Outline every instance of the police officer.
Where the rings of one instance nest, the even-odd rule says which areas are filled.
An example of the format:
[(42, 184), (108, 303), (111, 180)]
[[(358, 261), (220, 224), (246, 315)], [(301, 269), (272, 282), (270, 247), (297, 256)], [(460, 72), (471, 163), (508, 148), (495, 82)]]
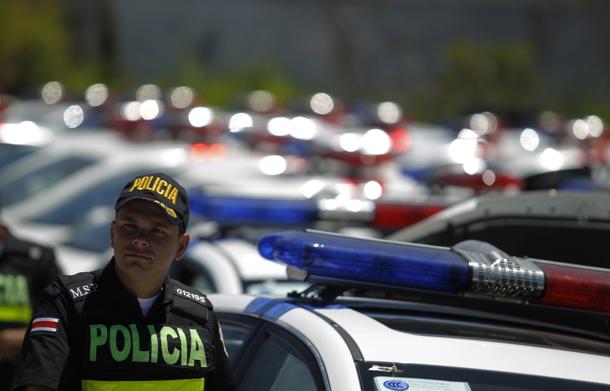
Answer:
[(0, 224), (0, 390), (8, 390), (11, 384), (15, 367), (15, 359), (21, 347), (27, 327), (30, 321), (32, 313), (32, 306), (37, 296), (58, 274), (58, 269), (54, 252), (52, 248), (14, 237), (6, 226)]
[(37, 304), (21, 353), (13, 385), (14, 389), (95, 390), (234, 390), (234, 383), (219, 325), (211, 304), (204, 294), (167, 276), (173, 261), (182, 259), (190, 238), (186, 231), (189, 218), (189, 204), (185, 190), (172, 178), (161, 173), (137, 176), (123, 188), (115, 204), (116, 216), (110, 227), (111, 243), (115, 254), (104, 269), (60, 278), (46, 288)]

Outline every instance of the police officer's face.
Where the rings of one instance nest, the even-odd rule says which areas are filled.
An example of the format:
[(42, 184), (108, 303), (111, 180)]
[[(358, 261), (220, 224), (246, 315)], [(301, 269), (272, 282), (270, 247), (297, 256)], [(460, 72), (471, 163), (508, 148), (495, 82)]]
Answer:
[(188, 244), (189, 238), (188, 234), (180, 234), (178, 225), (170, 223), (165, 216), (163, 210), (150, 201), (142, 200), (134, 200), (129, 202), (118, 211), (116, 219), (111, 223), (111, 241), (113, 248), (118, 272), (126, 275), (133, 279), (152, 279), (156, 280), (163, 279), (167, 274), (173, 260), (178, 260), (182, 258)]

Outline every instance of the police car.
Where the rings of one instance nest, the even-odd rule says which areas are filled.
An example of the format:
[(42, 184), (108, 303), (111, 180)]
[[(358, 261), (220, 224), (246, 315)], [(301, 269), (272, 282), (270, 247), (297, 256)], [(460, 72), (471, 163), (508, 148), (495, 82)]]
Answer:
[(591, 192), (546, 190), (524, 192), (512, 194), (490, 194), (459, 202), (426, 220), (417, 223), (396, 232), (388, 237), (393, 240), (443, 246), (451, 246), (462, 240), (473, 239), (489, 242), (511, 254), (610, 268), (610, 262), (607, 256), (607, 240), (610, 230), (610, 193), (595, 191)]
[(23, 146), (26, 150), (24, 156), (17, 158), (13, 157), (2, 168), (0, 175), (0, 197), (6, 215), (19, 214), (19, 205), (29, 199), (36, 196), (40, 192), (81, 171), (128, 148), (127, 144), (119, 137), (111, 133), (94, 130), (84, 130), (77, 134), (59, 137), (54, 143), (44, 146)]
[[(250, 156), (242, 156), (238, 159), (233, 159), (233, 152), (226, 152), (220, 156), (211, 157), (209, 152), (201, 153), (191, 145), (182, 142), (161, 141), (147, 144), (127, 144), (112, 148), (112, 141), (104, 149), (110, 149), (103, 158), (95, 159), (84, 167), (78, 165), (71, 171), (71, 175), (46, 175), (48, 167), (31, 171), (32, 180), (37, 188), (35, 194), (9, 207), (3, 209), (3, 219), (21, 236), (52, 245), (65, 241), (73, 231), (73, 225), (80, 219), (96, 218), (98, 214), (105, 214), (104, 207), (112, 207), (117, 194), (126, 181), (136, 175), (147, 172), (162, 171), (175, 176), (188, 188), (193, 185), (226, 183), (243, 184), (244, 178), (265, 176), (256, 164), (261, 159)], [(23, 181), (23, 177), (15, 177), (13, 181), (8, 179), (0, 195), (9, 194), (14, 187), (8, 185)], [(81, 154), (85, 154), (94, 147), (76, 142), (70, 146)], [(26, 183), (21, 186), (31, 191), (32, 186)], [(69, 166), (70, 158), (62, 160)]]
[(487, 243), (478, 241), (463, 242), (451, 248), (346, 236), (317, 231), (284, 231), (263, 237), (259, 243), (259, 252), (266, 258), (286, 264), (292, 277), (312, 283), (309, 289), (283, 297), (242, 295), (209, 295), (222, 325), (225, 341), (240, 389), (249, 390), (448, 390), (610, 390), (610, 332), (610, 272), (604, 269), (555, 263), (543, 260), (513, 257)]

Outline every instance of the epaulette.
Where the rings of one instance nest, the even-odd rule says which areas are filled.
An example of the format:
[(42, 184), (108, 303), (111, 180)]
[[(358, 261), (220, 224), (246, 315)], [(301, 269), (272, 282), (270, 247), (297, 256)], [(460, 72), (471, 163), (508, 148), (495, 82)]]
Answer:
[(173, 296), (173, 306), (172, 310), (183, 316), (185, 316), (199, 322), (208, 320), (208, 312), (212, 310), (213, 306), (206, 296), (198, 290), (194, 288), (173, 279), (173, 284), (171, 284), (173, 291), (171, 293)]
[(60, 275), (59, 280), (65, 289), (69, 296), (75, 303), (85, 299), (90, 294), (94, 292), (98, 289), (98, 274), (95, 272), (82, 272), (77, 274), (68, 276)]

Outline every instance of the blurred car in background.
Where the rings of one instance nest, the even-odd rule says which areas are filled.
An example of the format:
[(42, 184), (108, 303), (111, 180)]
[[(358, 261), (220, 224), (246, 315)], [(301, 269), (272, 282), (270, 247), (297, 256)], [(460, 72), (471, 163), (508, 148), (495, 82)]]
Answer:
[(606, 248), (606, 241), (610, 232), (610, 192), (579, 192), (548, 190), (517, 193), (512, 195), (492, 194), (481, 196), (461, 202), (440, 212), (428, 219), (391, 234), (388, 238), (394, 240), (442, 246), (451, 246), (460, 241), (471, 239), (486, 241), (502, 249), (511, 254), (595, 266), (610, 267), (610, 262), (605, 254)]
[(69, 134), (77, 134), (82, 128), (105, 128), (106, 124), (96, 118), (95, 109), (83, 102), (59, 102), (50, 104), (42, 100), (31, 99), (27, 100), (14, 99), (6, 109), (0, 113), (0, 142), (25, 145), (45, 145), (53, 141), (57, 138)]
[[(269, 181), (270, 189), (256, 185), (256, 191), (240, 188), (241, 194), (234, 187), (231, 193), (229, 187), (213, 185), (207, 190), (200, 185), (190, 189), (191, 223), (189, 230), (192, 240), (183, 260), (174, 264), (172, 272), (175, 277), (206, 292), (244, 293), (277, 292), (292, 289), (294, 284), (287, 280), (285, 268), (262, 260), (256, 251), (256, 244), (261, 236), (278, 227), (302, 227), (331, 229), (336, 231), (373, 237), (379, 237), (432, 215), (453, 204), (446, 198), (432, 199), (413, 198), (403, 201), (377, 201), (354, 199), (349, 201), (333, 198), (334, 192), (328, 190), (313, 198), (306, 198), (297, 188), (285, 187), (278, 193)], [(72, 233), (67, 240), (57, 244), (57, 256), (65, 272), (72, 273), (99, 268), (110, 259), (109, 225), (114, 216), (114, 211), (111, 206), (104, 206), (89, 214), (89, 218), (81, 220), (71, 228)], [(285, 183), (275, 180), (275, 187)], [(259, 183), (250, 179), (252, 184)]]
[[(25, 211), (29, 211), (28, 201), (32, 198), (43, 196), (51, 189), (63, 181), (104, 160), (113, 159), (114, 155), (129, 150), (130, 146), (117, 136), (110, 133), (95, 131), (87, 131), (78, 134), (62, 137), (52, 144), (42, 147), (29, 147), (37, 149), (10, 164), (4, 165), (0, 174), (0, 201), (7, 216), (13, 215), (18, 216)], [(20, 208), (20, 204), (26, 206)]]
[[(21, 184), (20, 188), (32, 195), (3, 209), (3, 217), (8, 224), (12, 224), (20, 234), (52, 245), (65, 235), (61, 227), (52, 227), (65, 225), (84, 217), (96, 206), (112, 203), (122, 186), (131, 178), (140, 173), (158, 170), (174, 171), (178, 167), (184, 164), (187, 158), (187, 153), (184, 146), (168, 143), (140, 145), (135, 144), (131, 145), (107, 143), (105, 137), (101, 143), (105, 144), (104, 148), (89, 148), (81, 146), (79, 152), (58, 161), (57, 165), (44, 165), (39, 169), (32, 170), (29, 176), (20, 176), (17, 171), (11, 172), (12, 177), (3, 182), (3, 191), (14, 198), (8, 185)], [(95, 151), (103, 150), (103, 156), (95, 157), (88, 149)], [(56, 176), (50, 176), (49, 171), (53, 172)]]
[(0, 143), (0, 167), (5, 167), (17, 160), (28, 155), (34, 151), (39, 150), (37, 146), (15, 144), (5, 143)]

